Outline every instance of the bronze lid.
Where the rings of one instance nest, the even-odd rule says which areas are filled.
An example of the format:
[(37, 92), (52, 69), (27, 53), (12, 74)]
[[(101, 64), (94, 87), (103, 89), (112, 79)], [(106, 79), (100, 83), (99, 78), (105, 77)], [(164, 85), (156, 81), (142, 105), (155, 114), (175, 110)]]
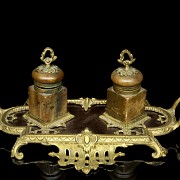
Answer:
[[(138, 70), (130, 66), (135, 60), (129, 50), (125, 49), (120, 54), (120, 59), (118, 59), (118, 63), (119, 62), (125, 66), (126, 67), (120, 67), (114, 70), (111, 75), (111, 78), (114, 84), (125, 87), (130, 87), (138, 85), (142, 82), (143, 78), (143, 74)], [(124, 60), (124, 55), (126, 52), (130, 59), (131, 60)]]
[[(45, 48), (41, 55), (40, 59), (45, 63), (39, 66), (32, 71), (32, 77), (36, 83), (37, 82), (39, 84), (56, 84), (62, 81), (63, 77), (64, 77), (64, 73), (58, 66), (50, 64), (55, 60), (56, 60), (57, 56), (54, 55), (54, 51), (50, 48), (48, 47), (46, 48)], [(47, 51), (50, 51), (50, 56), (52, 57), (46, 57), (45, 59), (45, 55)]]

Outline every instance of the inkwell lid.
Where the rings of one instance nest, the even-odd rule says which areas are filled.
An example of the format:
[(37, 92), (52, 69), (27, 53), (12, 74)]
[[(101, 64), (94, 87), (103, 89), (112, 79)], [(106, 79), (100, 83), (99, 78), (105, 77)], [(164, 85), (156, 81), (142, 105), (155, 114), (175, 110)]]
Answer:
[[(57, 56), (54, 55), (54, 51), (49, 47), (46, 47), (42, 53), (40, 59), (45, 63), (35, 68), (32, 72), (32, 77), (34, 80), (34, 84), (39, 87), (46, 88), (51, 88), (56, 87), (61, 84), (61, 82), (64, 76), (64, 72), (57, 66), (52, 64), (51, 63), (57, 59)], [(50, 51), (50, 57), (45, 57), (47, 51)]]
[[(140, 86), (141, 83), (143, 79), (143, 75), (140, 71), (135, 68), (131, 66), (130, 66), (135, 60), (129, 50), (125, 49), (120, 53), (120, 59), (118, 59), (118, 62), (124, 65), (124, 67), (120, 67), (114, 70), (111, 75), (111, 80), (112, 80), (114, 85), (114, 89), (120, 89), (120, 91), (127, 90), (129, 91), (134, 90), (139, 90)], [(124, 60), (124, 57), (125, 53), (127, 54), (129, 58), (128, 60)]]

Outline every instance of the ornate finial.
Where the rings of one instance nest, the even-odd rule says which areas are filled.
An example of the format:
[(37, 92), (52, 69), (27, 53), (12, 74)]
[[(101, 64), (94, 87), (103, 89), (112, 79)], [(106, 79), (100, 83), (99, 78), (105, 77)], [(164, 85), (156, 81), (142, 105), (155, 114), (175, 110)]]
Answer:
[[(45, 66), (50, 66), (51, 62), (55, 61), (57, 58), (58, 57), (54, 55), (54, 52), (52, 48), (48, 47), (46, 47), (42, 53), (40, 59), (47, 65)], [(47, 51), (50, 51), (50, 57), (46, 57), (45, 59), (45, 56)]]
[[(118, 59), (118, 62), (124, 65), (126, 70), (129, 70), (129, 65), (130, 65), (135, 61), (135, 57), (134, 59), (133, 56), (130, 52), (129, 50), (125, 49), (120, 53), (120, 59)], [(129, 56), (129, 60), (124, 60), (124, 56), (125, 53)]]

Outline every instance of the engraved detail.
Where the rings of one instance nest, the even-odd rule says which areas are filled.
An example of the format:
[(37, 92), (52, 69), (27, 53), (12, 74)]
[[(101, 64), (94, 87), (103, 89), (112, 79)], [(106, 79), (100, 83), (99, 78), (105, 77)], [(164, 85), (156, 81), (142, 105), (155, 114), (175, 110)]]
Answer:
[(126, 69), (119, 67), (121, 68), (117, 68), (116, 70), (116, 73), (120, 75), (121, 76), (133, 76), (138, 73), (138, 70), (134, 68), (130, 67), (128, 67), (130, 68), (126, 70)]
[(113, 127), (122, 129), (126, 127), (126, 128), (131, 129), (135, 127), (143, 126), (142, 125), (143, 123), (152, 118), (146, 115), (148, 114), (144, 113), (142, 115), (138, 116), (132, 120), (132, 121), (128, 123), (124, 123), (124, 122), (117, 119), (111, 116), (106, 112), (103, 113), (103, 114), (98, 117), (103, 120), (107, 123), (107, 126), (108, 128)]
[[(59, 67), (55, 65), (51, 65), (51, 63), (57, 59), (57, 56), (54, 55), (54, 52), (52, 48), (48, 47), (46, 48), (45, 48), (41, 55), (40, 60), (41, 58), (41, 62), (42, 61), (46, 64), (43, 64), (39, 66), (35, 69), (37, 72), (44, 73), (55, 73), (59, 72)], [(45, 57), (45, 56), (48, 50), (49, 52), (50, 50), (50, 57)]]
[(91, 149), (91, 147), (92, 149), (97, 141), (97, 135), (92, 134), (92, 132), (87, 129), (89, 128), (85, 129), (82, 133), (83, 134), (79, 134), (76, 136), (76, 140), (80, 147), (83, 147), (84, 150), (87, 154)]
[[(14, 107), (7, 109), (0, 109), (0, 129), (5, 132), (16, 135), (20, 135), (17, 139), (11, 151), (11, 156), (21, 160), (24, 156), (23, 152), (19, 152), (20, 148), (25, 145), (29, 143), (38, 143), (44, 145), (52, 145), (56, 146), (59, 150), (59, 152), (49, 152), (49, 156), (57, 157), (59, 166), (74, 165), (75, 168), (87, 174), (92, 170), (96, 170), (100, 165), (111, 165), (115, 163), (116, 157), (120, 157), (126, 155), (122, 152), (119, 152), (118, 147), (124, 147), (124, 148), (135, 145), (145, 145), (153, 149), (152, 157), (155, 158), (165, 157), (168, 151), (164, 148), (154, 136), (163, 135), (169, 133), (174, 130), (180, 125), (179, 121), (176, 121), (175, 110), (180, 101), (180, 97), (169, 110), (167, 110), (159, 107), (155, 107), (148, 104), (145, 107), (145, 112), (150, 111), (158, 113), (160, 118), (159, 120), (164, 122), (160, 126), (148, 128), (145, 126), (145, 122), (149, 120), (150, 117), (144, 114), (134, 121), (127, 125), (121, 122), (111, 118), (108, 114), (104, 114), (100, 117), (104, 120), (112, 127), (117, 127), (120, 129), (114, 134), (94, 134), (87, 128), (79, 134), (62, 134), (52, 127), (59, 127), (58, 124), (64, 125), (58, 121), (52, 126), (45, 126), (41, 124), (37, 124), (37, 122), (32, 116), (32, 119), (25, 119), (27, 124), (26, 126), (13, 126), (12, 122), (14, 121), (16, 116), (13, 114), (28, 112), (29, 108), (28, 106), (22, 106)], [(84, 99), (78, 100), (69, 101), (69, 103), (78, 103), (82, 106)], [(105, 104), (106, 100), (93, 101), (98, 104)]]
[[(56, 127), (65, 127), (67, 122), (73, 118), (74, 118), (74, 115), (73, 115), (68, 112), (59, 117), (54, 121), (50, 123), (41, 122), (40, 120), (33, 117), (32, 116), (29, 112), (29, 106), (16, 106), (18, 107), (13, 107), (2, 111), (3, 113), (4, 114), (0, 114), (0, 120), (1, 118), (0, 125), (0, 129), (8, 134), (19, 135), (26, 129), (26, 126), (35, 126), (45, 130)], [(19, 114), (17, 113), (21, 113), (23, 118), (24, 118), (24, 125), (21, 126), (13, 125), (13, 121), (16, 120), (17, 120), (16, 114)]]
[(47, 66), (43, 64), (43, 65), (38, 66), (36, 69), (36, 71), (37, 71), (41, 73), (55, 73), (59, 72), (59, 67), (55, 65)]
[[(126, 124), (117, 119), (116, 119), (112, 117), (106, 112), (99, 116), (99, 118), (107, 123), (107, 127), (109, 128), (111, 127), (115, 127), (120, 129), (125, 132), (125, 129), (131, 130), (133, 128), (138, 127), (147, 128), (153, 135), (154, 136), (159, 136), (167, 134), (171, 132), (180, 126), (180, 121), (176, 121), (175, 113), (176, 112), (172, 111), (172, 108), (168, 110), (164, 109), (160, 107), (150, 106), (145, 106), (145, 110), (146, 112), (149, 111), (155, 112), (161, 114), (158, 116), (164, 119), (160, 120), (164, 122), (163, 123), (161, 126), (157, 127), (147, 127), (145, 126), (145, 122), (146, 122), (152, 118), (146, 115), (147, 114), (142, 114), (142, 115), (137, 117), (132, 121), (131, 122)], [(156, 121), (160, 121), (159, 117)], [(120, 131), (115, 132), (118, 133), (122, 131)]]
[(90, 130), (86, 129), (79, 134), (67, 134), (69, 135), (61, 134), (31, 134), (31, 128), (27, 128), (25, 133), (20, 136), (17, 140), (12, 149), (11, 153), (11, 157), (14, 157), (18, 159), (23, 159), (24, 155), (22, 152), (19, 152), (20, 147), (29, 143), (40, 143), (43, 145), (52, 145), (56, 146), (59, 150), (57, 153), (53, 152), (49, 152), (49, 156), (56, 157), (59, 159), (57, 163), (61, 166), (74, 165), (77, 170), (80, 170), (86, 174), (88, 174), (91, 170), (95, 170), (102, 164), (107, 165), (111, 165), (115, 163), (115, 158), (120, 157), (126, 155), (123, 153), (115, 150), (119, 147), (123, 147), (125, 148), (129, 146), (136, 145), (146, 145), (155, 150), (152, 154), (152, 158), (158, 158), (166, 156), (167, 150), (161, 146), (157, 140), (151, 134), (146, 131), (144, 135), (134, 136), (130, 135), (123, 136), (125, 135), (113, 135), (93, 134)]
[[(16, 118), (15, 114), (25, 112), (29, 110), (29, 107), (27, 106), (16, 106), (18, 107), (14, 107), (7, 109), (3, 110), (3, 113), (1, 119), (1, 130), (9, 134), (18, 135), (19, 135), (25, 130), (26, 126), (14, 126), (12, 123)], [(26, 125), (26, 122), (25, 123)]]
[(157, 121), (158, 121), (162, 124), (166, 123), (168, 121), (166, 117), (163, 115), (158, 115)]
[(100, 100), (95, 98), (91, 98), (91, 99), (87, 97), (86, 98), (72, 99), (68, 99), (68, 104), (74, 104), (81, 105), (82, 109), (83, 107), (85, 111), (86, 111), (94, 105), (101, 105), (106, 104), (107, 100)]
[(171, 132), (177, 128), (178, 127), (179, 127), (178, 121), (176, 121), (175, 112), (171, 109), (167, 110), (160, 107), (150, 106), (145, 106), (145, 110), (147, 111), (151, 111), (159, 113), (163, 118), (163, 124), (161, 126), (157, 127), (148, 127), (148, 131), (150, 131), (153, 135), (154, 136), (158, 136), (167, 134)]
[(28, 123), (29, 126), (36, 126), (42, 129), (48, 129), (56, 127), (66, 127), (66, 123), (73, 118), (74, 118), (74, 114), (73, 116), (72, 114), (68, 112), (62, 115), (57, 118), (52, 122), (45, 123), (47, 122), (41, 121), (41, 120), (36, 118), (29, 113), (31, 112), (27, 112), (27, 113), (23, 115), (24, 119), (26, 119)]

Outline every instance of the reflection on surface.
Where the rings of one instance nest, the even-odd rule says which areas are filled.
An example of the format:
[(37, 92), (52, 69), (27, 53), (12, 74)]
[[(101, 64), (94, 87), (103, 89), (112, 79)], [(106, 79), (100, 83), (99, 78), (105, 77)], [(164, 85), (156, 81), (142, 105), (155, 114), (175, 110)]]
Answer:
[[(102, 166), (96, 171), (92, 171), (90, 174), (86, 175), (79, 171), (75, 170), (73, 166), (69, 166), (65, 168), (59, 166), (52, 160), (45, 159), (37, 160), (29, 158), (26, 162), (24, 161), (19, 161), (13, 158), (12, 160), (10, 157), (10, 151), (5, 148), (0, 148), (0, 167), (1, 171), (0, 176), (1, 179), (24, 179), (43, 180), (47, 180), (58, 179), (62, 180), (81, 179), (86, 179), (90, 180), (96, 178), (102, 178), (105, 180), (115, 180), (122, 179), (131, 180), (135, 179), (139, 180), (143, 179), (147, 177), (150, 178), (155, 179), (159, 177), (164, 178), (167, 176), (171, 176), (172, 179), (176, 179), (180, 178), (179, 170), (180, 168), (180, 159), (178, 159), (180, 156), (180, 150), (178, 145), (174, 147), (168, 147), (169, 152), (167, 157), (162, 160), (154, 160), (148, 161), (140, 159), (125, 161), (119, 160), (115, 165), (111, 166)], [(29, 153), (32, 147), (29, 147)]]

